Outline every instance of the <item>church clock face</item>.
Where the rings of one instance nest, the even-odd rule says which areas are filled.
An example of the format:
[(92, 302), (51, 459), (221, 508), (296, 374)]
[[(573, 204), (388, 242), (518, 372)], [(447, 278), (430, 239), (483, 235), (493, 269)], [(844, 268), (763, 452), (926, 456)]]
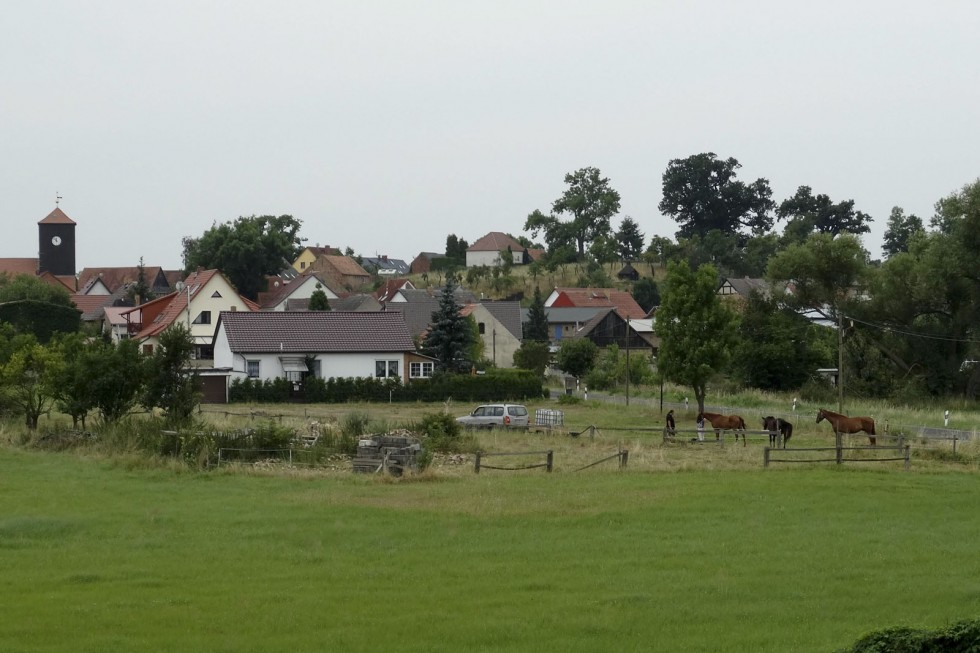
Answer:
[(62, 239), (58, 236), (53, 236), (55, 237), (52, 237), (51, 241), (54, 246), (58, 246), (62, 243)]

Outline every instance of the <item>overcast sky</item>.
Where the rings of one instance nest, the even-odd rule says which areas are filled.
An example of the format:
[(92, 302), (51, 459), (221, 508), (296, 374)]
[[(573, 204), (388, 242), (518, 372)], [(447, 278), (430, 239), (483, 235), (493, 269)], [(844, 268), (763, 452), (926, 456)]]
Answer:
[(520, 235), (528, 212), (549, 207), (563, 191), (566, 172), (596, 166), (622, 196), (621, 216), (632, 216), (646, 236), (673, 236), (678, 225), (658, 213), (662, 174), (670, 160), (708, 151), (741, 161), (740, 180), (769, 179), (777, 203), (805, 184), (837, 201), (848, 199), (875, 219), (864, 245), (877, 257), (888, 214), (895, 204), (927, 220), (936, 201), (980, 176), (980, 3), (975, 0), (798, 2), (520, 1), (289, 2), (55, 2), (36, 0), (5, 4), (0, 40), (0, 257), (37, 257), (37, 222), (53, 210), (58, 192), (62, 208), (77, 224), (77, 267), (146, 265), (181, 267), (181, 239), (242, 215), (288, 213), (299, 219), (307, 242), (410, 260), (421, 251), (443, 251), (450, 232), (472, 243), (490, 230)]

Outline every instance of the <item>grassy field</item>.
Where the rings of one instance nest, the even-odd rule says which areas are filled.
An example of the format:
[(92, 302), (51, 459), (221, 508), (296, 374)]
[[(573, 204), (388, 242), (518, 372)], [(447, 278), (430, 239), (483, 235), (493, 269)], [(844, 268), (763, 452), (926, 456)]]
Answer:
[[(484, 472), (441, 469), (415, 480), (389, 481), (343, 473), (226, 469), (203, 473), (127, 458), (44, 452), (0, 446), (0, 651), (457, 651), (461, 650), (830, 651), (847, 645), (869, 630), (892, 625), (933, 626), (980, 614), (980, 520), (980, 475), (918, 464), (908, 473), (893, 465), (761, 470), (759, 447), (663, 447), (633, 433), (649, 464), (632, 461), (628, 471)], [(533, 447), (544, 436), (564, 452), (588, 458), (606, 448), (602, 432), (594, 441), (552, 436), (489, 434), (480, 444)]]

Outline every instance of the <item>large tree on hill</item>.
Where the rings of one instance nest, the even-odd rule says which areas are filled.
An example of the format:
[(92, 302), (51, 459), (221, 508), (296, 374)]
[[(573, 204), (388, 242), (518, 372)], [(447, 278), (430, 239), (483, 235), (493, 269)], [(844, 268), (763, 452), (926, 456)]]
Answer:
[(474, 338), (471, 321), (460, 315), (461, 307), (455, 297), (456, 283), (453, 274), (448, 274), (440, 296), (438, 308), (432, 315), (431, 324), (422, 344), (422, 352), (436, 359), (436, 370), (448, 372), (462, 372), (468, 370), (473, 361), (469, 360), (468, 353), (472, 347)]
[(836, 236), (842, 233), (861, 234), (871, 231), (868, 223), (873, 220), (870, 216), (860, 211), (854, 211), (854, 199), (835, 203), (825, 194), (813, 195), (812, 190), (809, 186), (800, 186), (795, 195), (783, 201), (777, 209), (777, 214), (780, 219), (788, 219), (787, 232), (805, 235), (815, 232), (829, 234)]
[(708, 379), (727, 366), (732, 348), (736, 341), (736, 316), (716, 295), (718, 273), (712, 265), (703, 265), (695, 272), (684, 262), (669, 264), (666, 286), (655, 320), (655, 330), (661, 341), (657, 361), (658, 372), (666, 379), (693, 388), (699, 411), (703, 411)]
[(732, 235), (743, 233), (744, 228), (757, 235), (770, 231), (773, 221), (771, 215), (774, 205), (768, 180), (761, 178), (749, 184), (736, 180), (736, 172), (741, 166), (735, 158), (718, 159), (714, 153), (708, 152), (670, 161), (663, 175), (663, 198), (659, 205), (660, 211), (674, 219), (679, 225), (678, 238), (704, 237), (713, 230)]
[[(575, 242), (579, 258), (584, 257), (586, 246), (601, 236), (611, 235), (611, 218), (618, 213), (620, 206), (620, 194), (609, 185), (609, 179), (603, 177), (597, 168), (587, 167), (565, 175), (566, 190), (552, 205), (552, 215), (545, 215), (539, 209), (530, 214), (523, 228), (536, 237), (539, 231), (543, 233), (550, 250), (555, 250), (568, 243)], [(570, 218), (565, 222), (559, 218), (567, 214)]]
[(302, 222), (289, 215), (273, 216), (238, 217), (234, 222), (215, 224), (199, 238), (184, 237), (183, 242), (183, 257), (185, 272), (189, 273), (196, 268), (217, 269), (225, 274), (241, 295), (255, 301), (259, 292), (266, 289), (266, 277), (280, 272), (294, 260), (301, 249), (301, 239), (298, 234)]

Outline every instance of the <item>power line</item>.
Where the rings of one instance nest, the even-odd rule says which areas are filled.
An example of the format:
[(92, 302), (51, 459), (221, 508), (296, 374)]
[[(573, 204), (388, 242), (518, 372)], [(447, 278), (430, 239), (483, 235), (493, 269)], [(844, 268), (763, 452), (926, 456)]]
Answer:
[(970, 344), (980, 344), (980, 340), (965, 338), (956, 338), (920, 333), (899, 328), (870, 322), (849, 316), (845, 315), (845, 319), (884, 331), (912, 337), (948, 342)]

